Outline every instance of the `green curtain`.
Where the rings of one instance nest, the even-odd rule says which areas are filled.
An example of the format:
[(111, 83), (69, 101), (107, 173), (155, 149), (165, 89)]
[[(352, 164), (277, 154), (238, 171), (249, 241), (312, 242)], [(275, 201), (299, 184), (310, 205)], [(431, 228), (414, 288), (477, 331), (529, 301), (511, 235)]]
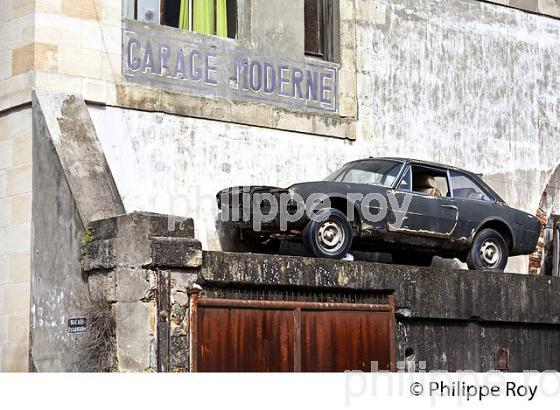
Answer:
[(214, 7), (214, 0), (193, 0), (193, 31), (206, 34), (215, 34)]
[(189, 0), (181, 0), (180, 6), (179, 23), (179, 28), (181, 29), (188, 30), (189, 28)]
[(227, 5), (226, 0), (217, 0), (216, 7), (217, 8), (216, 13), (216, 35), (223, 37), (228, 37), (227, 10)]
[(193, 28), (189, 27), (189, 0), (181, 0), (180, 7), (179, 28), (187, 30), (191, 29), (196, 32), (226, 37), (228, 36), (227, 25), (227, 0), (192, 0)]

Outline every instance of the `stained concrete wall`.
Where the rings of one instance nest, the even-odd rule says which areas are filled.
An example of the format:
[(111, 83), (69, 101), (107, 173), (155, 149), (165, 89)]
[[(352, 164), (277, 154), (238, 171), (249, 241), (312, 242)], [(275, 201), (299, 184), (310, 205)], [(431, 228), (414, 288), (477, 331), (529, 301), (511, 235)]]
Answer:
[[(26, 329), (26, 337), (30, 338), (30, 369), (34, 371), (83, 371), (80, 347), (85, 334), (70, 334), (68, 330), (68, 319), (74, 317), (87, 317), (91, 307), (89, 289), (80, 269), (81, 243), (85, 228), (92, 220), (122, 214), (124, 209), (94, 130), (84, 101), (78, 97), (41, 92), (35, 92), (33, 99), (33, 137), (33, 186), (32, 227), (31, 288), (30, 329)], [(29, 288), (26, 296), (29, 301)]]
[(350, 303), (386, 303), (389, 294), (394, 302), (396, 317), (395, 333), (397, 360), (404, 361), (406, 352), (413, 348), (417, 362), (425, 362), (424, 370), (458, 371), (462, 370), (485, 371), (498, 369), (498, 349), (509, 349), (508, 370), (560, 370), (560, 278), (541, 276), (424, 268), (364, 262), (353, 262), (301, 257), (201, 251), (200, 243), (193, 237), (193, 221), (189, 219), (179, 222), (166, 215), (134, 213), (93, 222), (94, 235), (91, 241), (83, 246), (82, 268), (93, 298), (101, 298), (111, 303), (116, 317), (114, 347), (115, 354), (111, 369), (117, 371), (189, 371), (192, 336), (191, 296), (195, 293), (202, 298), (314, 301)]
[(30, 324), (31, 343), (30, 348), (30, 370), (35, 371), (75, 371), (79, 369), (79, 358), (75, 347), (83, 335), (68, 335), (67, 320), (72, 317), (82, 317), (88, 305), (89, 295), (87, 286), (81, 275), (80, 258), (80, 240), (85, 229), (41, 111), (36, 107), (34, 113), (34, 147), (33, 154), (34, 162), (33, 217), (33, 240)]
[(509, 350), (509, 370), (514, 371), (539, 371), (560, 369), (560, 357), (556, 352), (560, 342), (560, 328), (556, 325), (524, 324), (497, 322), (460, 321), (399, 318), (397, 326), (397, 343), (398, 353), (397, 360), (404, 361), (406, 349), (413, 349), (417, 364), (425, 362), (425, 370), (448, 370), (486, 371), (496, 369), (498, 348), (505, 348)]
[[(560, 145), (556, 143), (560, 130), (560, 100), (557, 91), (560, 87), (560, 21), (492, 4), (463, 0), (441, 1), (425, 0), (366, 1), (356, 0), (357, 86), (359, 115), (354, 142), (212, 121), (109, 107), (90, 106), (91, 115), (127, 209), (193, 216), (197, 222), (197, 234), (206, 249), (222, 249), (216, 226), (217, 209), (213, 197), (218, 190), (231, 185), (262, 184), (285, 186), (296, 182), (322, 178), (346, 161), (369, 156), (394, 155), (439, 161), (485, 174), (485, 179), (513, 206), (534, 214), (549, 177), (560, 161)], [(508, 271), (527, 272), (527, 257), (516, 257), (509, 262)]]
[(350, 291), (359, 294), (374, 291), (390, 291), (394, 297), (396, 312), (397, 361), (404, 361), (406, 349), (414, 349), (416, 362), (425, 362), (425, 370), (471, 371), (487, 371), (497, 369), (497, 353), (499, 348), (509, 349), (509, 371), (537, 370), (560, 370), (560, 357), (557, 353), (560, 346), (560, 278), (485, 272), (467, 272), (450, 269), (431, 269), (363, 262), (349, 262), (320, 259), (213, 252), (204, 252), (201, 272), (197, 282), (204, 289), (220, 288), (251, 289), (256, 293), (260, 289), (280, 289), (294, 291), (302, 289), (317, 295), (331, 292)]

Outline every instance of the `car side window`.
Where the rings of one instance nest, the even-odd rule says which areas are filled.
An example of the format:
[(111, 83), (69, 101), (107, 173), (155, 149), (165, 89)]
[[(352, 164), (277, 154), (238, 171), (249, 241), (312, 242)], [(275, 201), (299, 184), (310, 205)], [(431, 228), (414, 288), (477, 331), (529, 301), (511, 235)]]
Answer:
[(437, 170), (433, 168), (416, 165), (412, 165), (412, 191), (432, 196), (441, 197), (449, 197), (450, 193), (446, 170)]
[(397, 188), (400, 190), (405, 190), (409, 191), (411, 189), (412, 183), (412, 176), (410, 167), (407, 167), (407, 168)]
[(473, 199), (487, 201), (491, 202), (492, 200), (471, 178), (464, 174), (462, 174), (456, 171), (450, 171), (450, 177), (453, 194), (454, 197), (458, 198)]

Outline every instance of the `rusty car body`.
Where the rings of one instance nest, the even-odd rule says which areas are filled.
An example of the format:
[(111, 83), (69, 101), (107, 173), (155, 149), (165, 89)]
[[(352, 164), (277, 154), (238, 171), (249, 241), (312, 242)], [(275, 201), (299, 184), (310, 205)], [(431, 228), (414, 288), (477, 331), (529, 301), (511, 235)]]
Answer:
[[(368, 158), (348, 163), (322, 181), (298, 183), (284, 189), (266, 186), (231, 187), (217, 193), (218, 206), (222, 212), (239, 215), (238, 220), (228, 219), (241, 231), (241, 239), (255, 251), (268, 252), (276, 250), (280, 240), (301, 240), (309, 252), (317, 257), (343, 258), (350, 249), (391, 253), (395, 263), (430, 265), (434, 254), (445, 258), (457, 258), (467, 263), (470, 269), (504, 271), (509, 256), (528, 254), (534, 251), (542, 226), (535, 216), (511, 207), (476, 174), (462, 169), (436, 163), (404, 158)], [(280, 209), (269, 200), (254, 200), (266, 192), (276, 198), (287, 195), (286, 209)], [(279, 213), (273, 218), (267, 218), (256, 230), (254, 224), (256, 210), (266, 215), (276, 208)], [(308, 200), (320, 193), (323, 199), (310, 206)], [(302, 207), (307, 211), (296, 219), (289, 217)], [(283, 226), (280, 222), (284, 215), (289, 222)]]

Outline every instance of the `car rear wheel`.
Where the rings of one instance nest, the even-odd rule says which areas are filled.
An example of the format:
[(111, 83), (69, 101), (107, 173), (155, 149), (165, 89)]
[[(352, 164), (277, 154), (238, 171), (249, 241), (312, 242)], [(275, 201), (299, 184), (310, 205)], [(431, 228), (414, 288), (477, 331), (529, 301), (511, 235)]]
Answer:
[(393, 252), (392, 255), (392, 259), (394, 264), (410, 265), (426, 267), (431, 265), (433, 259), (433, 255), (429, 253), (419, 252), (405, 252), (407, 253), (399, 252)]
[(467, 256), (467, 264), (470, 270), (483, 270), (488, 271), (503, 272), (507, 264), (509, 253), (507, 244), (501, 234), (493, 229), (488, 228), (482, 230), (476, 235), (470, 250)]
[(318, 257), (337, 259), (344, 257), (348, 252), (351, 246), (352, 240), (352, 227), (350, 223), (341, 211), (331, 208), (327, 208), (318, 212), (305, 228), (302, 234), (304, 246), (309, 252)]

